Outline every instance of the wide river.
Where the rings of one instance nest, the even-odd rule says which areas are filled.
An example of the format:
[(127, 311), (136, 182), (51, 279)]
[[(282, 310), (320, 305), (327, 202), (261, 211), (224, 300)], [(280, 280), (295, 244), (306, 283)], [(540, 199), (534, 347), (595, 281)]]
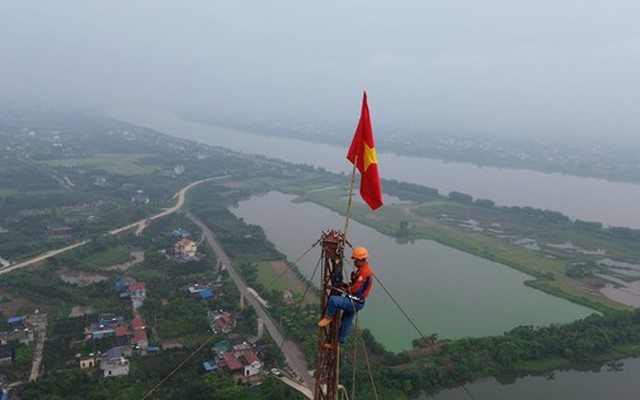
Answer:
[[(598, 221), (610, 226), (622, 226), (640, 228), (640, 185), (625, 183), (609, 182), (604, 180), (505, 168), (484, 167), (463, 163), (449, 163), (433, 159), (399, 156), (377, 148), (380, 173), (382, 178), (400, 180), (424, 185), (438, 189), (441, 194), (457, 191), (469, 194), (476, 198), (490, 199), (500, 205), (527, 206), (558, 211), (570, 217), (590, 221)], [(345, 158), (346, 148), (291, 139), (264, 136), (191, 122), (166, 113), (155, 112), (151, 113), (113, 112), (114, 117), (140, 125), (150, 127), (171, 135), (212, 145), (220, 146), (250, 154), (259, 154), (295, 163), (301, 163), (322, 167), (331, 172), (350, 172), (351, 166)], [(351, 137), (352, 132), (345, 132), (345, 136)]]

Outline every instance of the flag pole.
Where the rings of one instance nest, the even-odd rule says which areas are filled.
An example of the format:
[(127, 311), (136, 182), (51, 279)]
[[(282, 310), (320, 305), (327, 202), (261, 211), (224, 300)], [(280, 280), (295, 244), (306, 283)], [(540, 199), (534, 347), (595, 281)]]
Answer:
[(347, 205), (345, 216), (346, 216), (344, 232), (344, 237), (346, 243), (347, 240), (347, 235), (350, 217), (350, 211), (352, 203), (354, 185), (355, 181), (356, 169), (357, 161), (357, 153), (354, 159), (349, 190), (348, 200)]

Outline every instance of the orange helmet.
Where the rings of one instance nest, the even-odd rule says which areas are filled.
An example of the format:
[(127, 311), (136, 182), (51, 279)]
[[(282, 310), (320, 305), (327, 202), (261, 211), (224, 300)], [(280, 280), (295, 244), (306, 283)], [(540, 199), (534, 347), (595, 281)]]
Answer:
[(358, 259), (360, 260), (365, 259), (369, 257), (369, 253), (365, 247), (358, 247), (353, 250), (353, 255), (352, 253), (351, 259)]

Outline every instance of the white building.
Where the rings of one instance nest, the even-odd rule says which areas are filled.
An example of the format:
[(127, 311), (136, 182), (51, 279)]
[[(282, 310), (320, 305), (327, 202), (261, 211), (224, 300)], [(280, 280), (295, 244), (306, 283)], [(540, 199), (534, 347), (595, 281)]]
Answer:
[(251, 376), (259, 374), (262, 370), (263, 365), (257, 356), (253, 351), (250, 350), (246, 352), (245, 351), (243, 364), (244, 368), (244, 376)]
[(121, 348), (113, 348), (108, 351), (102, 355), (101, 363), (100, 364), (100, 368), (103, 372), (103, 377), (113, 377), (127, 375), (129, 374), (129, 360), (123, 357)]

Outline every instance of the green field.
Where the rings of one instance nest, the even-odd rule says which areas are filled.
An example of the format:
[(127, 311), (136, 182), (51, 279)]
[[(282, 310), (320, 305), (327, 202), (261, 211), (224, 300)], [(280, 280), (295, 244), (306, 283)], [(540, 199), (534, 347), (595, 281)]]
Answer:
[[(306, 284), (297, 276), (295, 272), (291, 270), (278, 278), (279, 274), (269, 262), (257, 262), (257, 280), (267, 288), (267, 290), (272, 290), (282, 292), (286, 289), (290, 290), (294, 293), (295, 297), (299, 299), (305, 292)], [(319, 301), (314, 291), (310, 289), (307, 292), (305, 296), (305, 305)]]
[(130, 247), (125, 245), (117, 245), (101, 251), (92, 253), (82, 259), (81, 264), (87, 269), (114, 266), (126, 262), (131, 258), (130, 251)]
[(148, 174), (159, 168), (160, 165), (147, 164), (143, 165), (139, 164), (139, 160), (146, 157), (155, 156), (155, 154), (135, 153), (98, 153), (86, 158), (76, 158), (40, 161), (52, 167), (71, 167), (75, 166), (90, 167), (104, 170), (110, 173), (124, 175)]
[(258, 281), (270, 290), (282, 291), (286, 289), (292, 289), (290, 284), (287, 278), (289, 273), (286, 274), (274, 282), (278, 275), (269, 262), (257, 262), (257, 275)]

